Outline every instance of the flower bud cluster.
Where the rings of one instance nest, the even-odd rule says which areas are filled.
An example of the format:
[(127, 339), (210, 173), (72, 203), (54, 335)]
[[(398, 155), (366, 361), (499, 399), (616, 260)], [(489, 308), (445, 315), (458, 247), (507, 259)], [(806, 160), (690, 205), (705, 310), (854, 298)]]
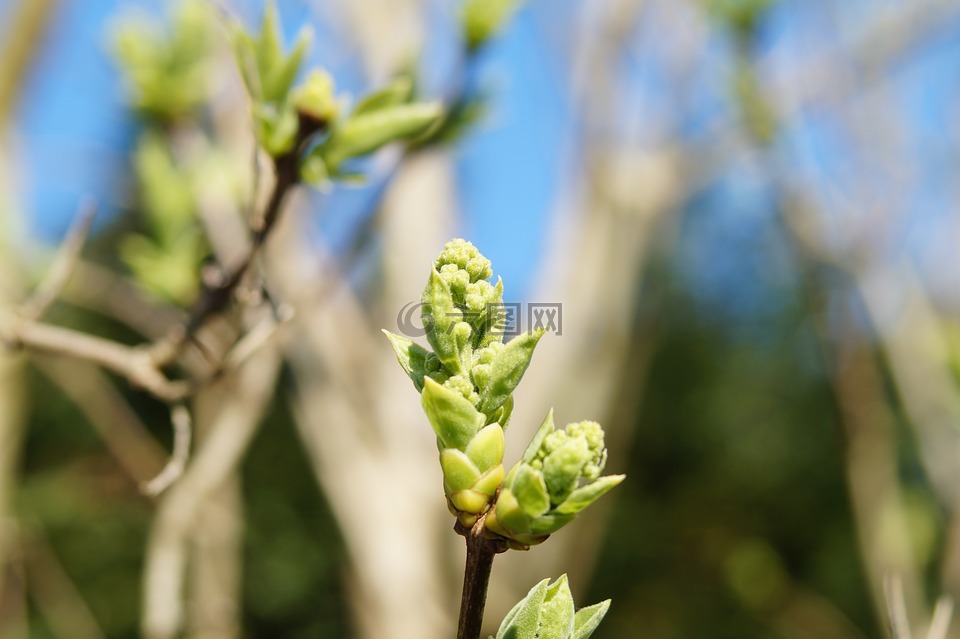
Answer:
[(596, 422), (588, 421), (570, 424), (563, 430), (555, 430), (552, 411), (547, 416), (520, 462), (515, 465), (506, 477), (495, 507), (486, 517), (486, 529), (508, 539), (514, 547), (525, 547), (541, 543), (551, 534), (574, 519), (577, 514), (623, 480), (624, 475), (600, 476), (607, 458), (602, 428)]
[(445, 491), (450, 509), (464, 525), (472, 525), (491, 505), (505, 473), (502, 463), (504, 446), (503, 437), (513, 406), (512, 394), (529, 364), (534, 348), (542, 335), (540, 331), (520, 336), (506, 344), (502, 343), (502, 281), (492, 284), (488, 281), (492, 274), (490, 262), (469, 242), (456, 238), (448, 243), (435, 262), (422, 297), (423, 320), (428, 340), (435, 350), (430, 352), (403, 337), (387, 333), (401, 364), (421, 394), (423, 407), (437, 435)]
[(583, 421), (556, 431), (551, 411), (522, 459), (504, 478), (504, 432), (513, 409), (513, 393), (525, 371), (543, 331), (531, 331), (503, 344), (502, 282), (489, 283), (492, 271), (489, 261), (470, 243), (457, 238), (448, 243), (435, 262), (421, 299), (422, 319), (432, 352), (403, 337), (386, 332), (400, 363), (421, 394), (422, 406), (437, 436), (445, 492), (449, 508), (464, 526), (471, 526), (484, 514), (487, 531), (505, 538), (512, 547), (523, 548), (539, 543), (620, 481), (624, 476), (599, 477), (606, 462), (603, 431), (597, 422)]

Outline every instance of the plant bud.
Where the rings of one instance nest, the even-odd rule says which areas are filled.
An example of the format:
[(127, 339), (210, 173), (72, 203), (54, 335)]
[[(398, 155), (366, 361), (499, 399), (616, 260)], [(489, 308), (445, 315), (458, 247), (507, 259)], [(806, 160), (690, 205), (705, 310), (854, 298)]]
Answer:
[(525, 547), (541, 543), (551, 534), (574, 519), (576, 515), (624, 479), (623, 475), (599, 477), (606, 459), (602, 428), (595, 422), (582, 422), (568, 425), (564, 430), (556, 431), (551, 410), (545, 419), (523, 457), (508, 473), (494, 509), (486, 517), (485, 524), (487, 529), (510, 540), (514, 547)]

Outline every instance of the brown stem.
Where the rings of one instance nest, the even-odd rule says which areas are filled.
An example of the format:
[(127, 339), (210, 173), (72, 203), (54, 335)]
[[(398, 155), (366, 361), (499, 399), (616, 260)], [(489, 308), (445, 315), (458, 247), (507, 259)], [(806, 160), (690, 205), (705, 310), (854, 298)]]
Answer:
[(466, 538), (466, 561), (457, 639), (480, 639), (483, 616), (490, 576), (495, 555), (506, 550), (502, 542), (489, 539), (484, 536), (484, 518), (482, 515), (471, 529), (467, 529), (458, 523), (456, 530)]

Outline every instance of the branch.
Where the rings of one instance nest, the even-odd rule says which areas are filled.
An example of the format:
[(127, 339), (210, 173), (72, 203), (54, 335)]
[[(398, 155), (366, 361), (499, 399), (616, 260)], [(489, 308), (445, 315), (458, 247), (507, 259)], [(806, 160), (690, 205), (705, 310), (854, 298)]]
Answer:
[(162, 373), (148, 350), (138, 347), (131, 347), (106, 339), (65, 328), (30, 321), (10, 318), (5, 325), (0, 324), (0, 340), (10, 349), (24, 348), (43, 353), (69, 356), (89, 361), (124, 377), (133, 385), (149, 392), (157, 398), (171, 403), (182, 400), (189, 391), (190, 385), (184, 382), (170, 380)]
[(160, 473), (151, 480), (142, 484), (140, 489), (149, 496), (157, 496), (165, 490), (182, 475), (189, 457), (192, 435), (192, 421), (188, 410), (180, 403), (171, 409), (171, 420), (174, 437), (172, 454), (170, 460)]
[(481, 515), (472, 528), (467, 529), (458, 522), (455, 526), (455, 530), (466, 538), (466, 560), (457, 639), (480, 639), (483, 617), (492, 566), (495, 555), (508, 549), (503, 541), (490, 539), (484, 536), (484, 525), (485, 515)]
[(42, 317), (64, 288), (74, 272), (90, 230), (97, 210), (95, 204), (91, 202), (82, 205), (67, 234), (44, 280), (39, 284), (30, 300), (25, 303), (21, 309), (21, 316), (30, 319), (38, 319)]

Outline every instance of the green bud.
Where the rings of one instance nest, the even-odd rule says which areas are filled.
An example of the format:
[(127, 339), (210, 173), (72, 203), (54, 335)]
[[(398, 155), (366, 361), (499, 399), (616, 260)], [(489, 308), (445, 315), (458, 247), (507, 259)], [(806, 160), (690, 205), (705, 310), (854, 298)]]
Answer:
[(566, 575), (562, 575), (558, 580), (551, 584), (548, 579), (543, 580), (531, 589), (524, 599), (517, 603), (504, 619), (494, 639), (589, 639), (610, 607), (610, 600), (584, 608), (576, 612)]
[[(514, 407), (512, 394), (528, 366), (535, 346), (544, 332), (540, 331), (521, 336), (504, 345), (496, 329), (503, 317), (487, 312), (489, 305), (501, 306), (503, 286), (499, 278), (495, 286), (487, 280), (493, 275), (490, 263), (472, 244), (459, 238), (448, 242), (432, 267), (422, 298), (422, 320), (428, 341), (435, 351), (430, 352), (409, 340), (385, 331), (400, 364), (421, 394), (422, 405), (437, 437), (448, 507), (464, 526), (470, 526), (485, 512), (495, 522), (498, 516), (488, 511), (504, 481), (504, 432)], [(540, 460), (537, 466), (516, 467), (505, 482), (513, 489), (500, 494), (503, 527), (495, 529), (516, 545), (541, 542), (549, 534), (536, 531), (573, 519), (574, 514), (551, 512), (553, 505)], [(563, 479), (566, 497), (575, 495), (588, 464), (579, 458), (593, 459), (591, 443), (578, 444), (583, 450), (572, 467), (550, 474)], [(582, 435), (586, 443), (588, 433), (586, 429)]]
[(338, 107), (335, 96), (333, 79), (326, 71), (314, 70), (294, 93), (293, 98), (294, 105), (300, 113), (322, 123), (329, 123), (336, 119), (338, 112)]
[(478, 515), (487, 511), (504, 477), (503, 459), (504, 449), (503, 430), (497, 422), (484, 427), (485, 416), (477, 411), (463, 392), (473, 390), (469, 381), (459, 376), (450, 377), (442, 386), (428, 376), (423, 378), (422, 404), (438, 438), (444, 490), (451, 510), (465, 526), (473, 525)]
[(508, 539), (520, 546), (528, 546), (540, 543), (548, 536), (574, 519), (577, 514), (623, 480), (623, 475), (598, 477), (606, 458), (602, 428), (594, 422), (582, 422), (568, 425), (562, 432), (555, 429), (551, 410), (546, 417), (520, 462), (508, 473), (494, 509), (486, 517), (485, 524), (487, 529)]

